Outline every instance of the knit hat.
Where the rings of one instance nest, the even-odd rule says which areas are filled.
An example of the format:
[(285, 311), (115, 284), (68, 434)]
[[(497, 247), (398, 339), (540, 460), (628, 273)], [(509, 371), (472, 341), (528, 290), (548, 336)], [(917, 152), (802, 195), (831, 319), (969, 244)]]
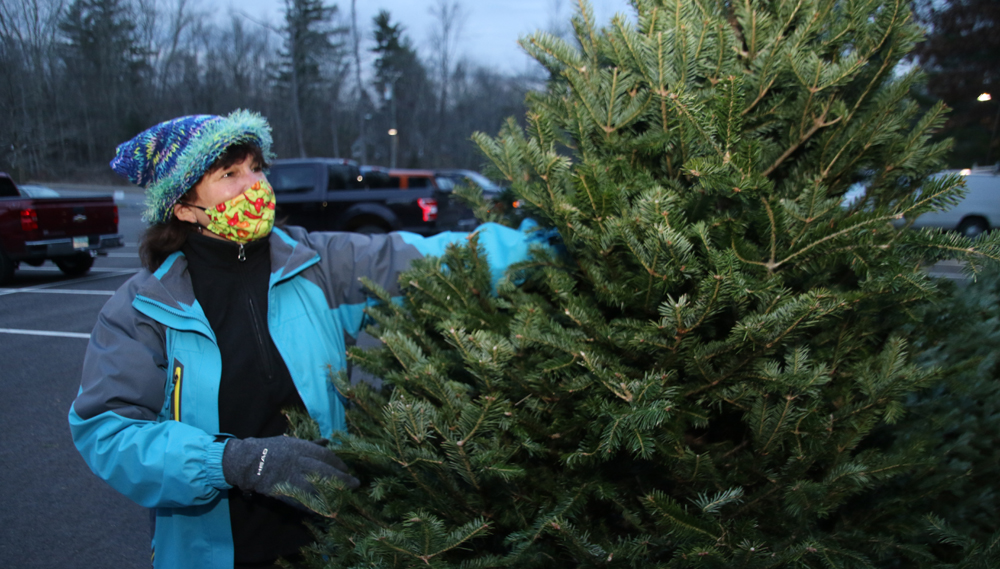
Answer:
[(244, 110), (237, 110), (225, 117), (213, 115), (197, 115), (181, 117), (155, 125), (118, 146), (110, 167), (118, 174), (146, 190), (146, 208), (142, 218), (147, 222), (155, 223), (168, 221), (172, 213), (172, 207), (177, 200), (197, 183), (215, 161), (231, 146), (242, 143), (252, 143), (260, 148), (266, 161), (273, 160), (271, 130), (266, 120), (259, 114)]

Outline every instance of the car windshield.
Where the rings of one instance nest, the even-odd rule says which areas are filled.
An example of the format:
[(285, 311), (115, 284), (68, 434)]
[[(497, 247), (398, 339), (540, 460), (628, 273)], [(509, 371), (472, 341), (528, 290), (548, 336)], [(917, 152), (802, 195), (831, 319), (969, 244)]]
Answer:
[(466, 176), (478, 185), (485, 190), (499, 192), (501, 188), (483, 175), (476, 172), (471, 172), (466, 174)]
[(27, 197), (38, 198), (55, 197), (59, 197), (59, 193), (50, 188), (42, 186), (32, 185), (24, 185), (19, 188)]
[(290, 166), (273, 166), (267, 176), (268, 181), (274, 190), (279, 193), (284, 192), (307, 191), (314, 187), (315, 171), (311, 166)]

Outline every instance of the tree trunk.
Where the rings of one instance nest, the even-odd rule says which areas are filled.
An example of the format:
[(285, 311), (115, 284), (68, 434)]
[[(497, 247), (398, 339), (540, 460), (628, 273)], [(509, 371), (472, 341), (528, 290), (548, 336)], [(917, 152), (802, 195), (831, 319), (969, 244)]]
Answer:
[(352, 0), (351, 5), (352, 36), (354, 57), (355, 61), (355, 70), (357, 91), (356, 112), (359, 125), (360, 159), (360, 164), (367, 164), (367, 153), (366, 124), (364, 102), (363, 84), (361, 74), (360, 41), (357, 23), (356, 0)]
[(298, 71), (298, 61), (295, 56), (297, 52), (293, 52), (292, 63), (292, 79), (291, 83), (292, 93), (292, 102), (293, 120), (299, 152), (299, 157), (306, 158), (306, 152), (304, 143), (303, 128), (301, 116), (301, 106)]

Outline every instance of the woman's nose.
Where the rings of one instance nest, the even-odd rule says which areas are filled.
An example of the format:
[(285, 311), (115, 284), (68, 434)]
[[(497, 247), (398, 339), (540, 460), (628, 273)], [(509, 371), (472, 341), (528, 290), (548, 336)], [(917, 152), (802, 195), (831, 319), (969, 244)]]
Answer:
[(252, 185), (258, 181), (265, 179), (262, 171), (256, 170), (252, 168), (248, 168), (241, 171), (240, 174), (240, 178), (241, 182), (243, 181), (250, 182), (246, 185)]

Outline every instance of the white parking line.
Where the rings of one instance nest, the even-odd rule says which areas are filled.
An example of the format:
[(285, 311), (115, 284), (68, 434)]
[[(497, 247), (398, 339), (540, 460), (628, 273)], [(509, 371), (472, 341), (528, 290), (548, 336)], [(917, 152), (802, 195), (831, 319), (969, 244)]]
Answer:
[[(139, 269), (125, 269), (103, 268), (93, 268), (89, 269), (89, 273), (118, 273), (122, 274), (129, 273), (134, 273), (139, 271)], [(58, 272), (61, 270), (56, 267), (40, 266), (42, 267), (27, 267), (19, 269), (19, 271), (28, 272)]]
[(0, 291), (0, 295), (4, 294), (23, 293), (65, 294), (88, 295), (110, 296), (114, 295), (115, 291), (64, 289), (52, 289), (30, 288), (23, 288), (19, 289), (8, 289)]
[(70, 338), (89, 339), (91, 335), (82, 333), (61, 332), (49, 331), (30, 330), (12, 329), (0, 328), (0, 333), (22, 335), (28, 335), (54, 337), (63, 337)]
[(38, 285), (33, 287), (20, 288), (14, 289), (4, 289), (0, 288), (0, 296), (24, 292), (38, 292), (39, 290), (65, 286), (106, 279), (121, 275), (138, 273), (137, 269), (135, 270), (122, 270), (115, 273), (110, 273), (102, 275), (94, 275), (63, 281)]

